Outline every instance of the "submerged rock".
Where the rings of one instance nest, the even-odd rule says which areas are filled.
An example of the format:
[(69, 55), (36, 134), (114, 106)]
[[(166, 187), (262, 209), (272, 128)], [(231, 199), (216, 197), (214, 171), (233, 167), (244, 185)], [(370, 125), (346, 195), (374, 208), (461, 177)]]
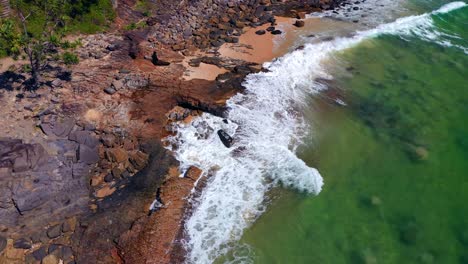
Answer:
[(302, 20), (297, 20), (294, 24), (294, 26), (299, 27), (304, 27), (305, 26), (305, 22)]
[(400, 227), (400, 241), (405, 244), (410, 245), (412, 245), (416, 243), (418, 238), (419, 232), (419, 228), (417, 224), (413, 222), (409, 222)]

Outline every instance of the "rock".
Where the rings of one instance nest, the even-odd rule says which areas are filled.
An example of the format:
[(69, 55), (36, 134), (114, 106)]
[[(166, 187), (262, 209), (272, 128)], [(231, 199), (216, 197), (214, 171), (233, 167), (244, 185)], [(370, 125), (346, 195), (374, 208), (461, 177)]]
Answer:
[(95, 196), (98, 198), (103, 198), (108, 196), (112, 194), (116, 191), (116, 189), (115, 187), (105, 186), (104, 187), (96, 191)]
[(13, 245), (15, 247), (13, 248), (24, 249), (30, 249), (32, 246), (31, 241), (28, 240), (24, 238), (23, 238), (16, 240)]
[(51, 244), (48, 248), (48, 254), (51, 254), (58, 250), (60, 246), (59, 244)]
[(108, 183), (113, 181), (113, 177), (112, 174), (108, 174), (104, 177), (104, 181)]
[(304, 27), (305, 26), (305, 22), (302, 20), (296, 20), (296, 23), (295, 21), (294, 26), (299, 27)]
[(274, 35), (278, 35), (282, 34), (282, 31), (280, 30), (275, 30), (271, 31), (271, 34)]
[(54, 123), (53, 128), (53, 132), (56, 136), (61, 137), (67, 137), (73, 128), (75, 124), (75, 120), (72, 118), (65, 118), (61, 120)]
[(33, 252), (32, 251), (32, 255), (36, 260), (40, 261), (46, 257), (47, 255), (46, 248), (47, 247), (43, 246), (41, 247)]
[(104, 92), (110, 95), (112, 95), (116, 93), (116, 90), (114, 88), (110, 87), (107, 88), (106, 89), (105, 87)]
[(416, 223), (412, 222), (409, 222), (400, 227), (400, 241), (405, 244), (409, 245), (413, 245), (417, 242), (419, 233), (419, 228)]
[(113, 167), (115, 168), (112, 168), (111, 172), (114, 178), (118, 179), (122, 178), (123, 169), (122, 171), (122, 169), (118, 167)]
[(371, 204), (375, 206), (377, 206), (381, 205), (382, 201), (381, 200), (378, 196), (372, 196), (371, 199)]
[(158, 66), (166, 66), (170, 65), (170, 63), (165, 61), (160, 60), (158, 57), (156, 52), (154, 51), (152, 54), (151, 59), (151, 63), (152, 61), (153, 65)]
[(72, 217), (68, 219), (62, 224), (62, 232), (66, 233), (69, 232), (74, 232), (76, 225), (77, 221), (76, 217)]
[(7, 239), (1, 236), (0, 237), (0, 252), (1, 254), (6, 247), (7, 245)]
[(184, 176), (185, 178), (189, 178), (195, 180), (196, 180), (200, 177), (203, 172), (202, 170), (194, 166), (192, 166), (185, 172)]
[(138, 152), (131, 152), (130, 155), (130, 162), (137, 170), (141, 170), (142, 169), (147, 165), (148, 159), (149, 158), (148, 155), (140, 151), (136, 151)]
[(104, 146), (109, 147), (113, 147), (115, 145), (116, 137), (112, 134), (106, 134), (101, 136), (101, 140), (104, 145)]
[(39, 243), (39, 242), (43, 243), (47, 243), (49, 241), (49, 237), (48, 239), (46, 232), (39, 231), (31, 236), (31, 239), (33, 243)]
[(252, 73), (252, 71), (250, 67), (243, 65), (237, 65), (239, 66), (235, 66), (234, 71), (235, 73), (242, 74), (246, 75)]
[(73, 256), (73, 252), (71, 248), (67, 246), (63, 246), (61, 250), (61, 256), (64, 260), (68, 260), (69, 259)]
[(109, 51), (115, 51), (118, 47), (118, 46), (114, 44), (110, 44), (105, 48)]
[(306, 12), (297, 12), (296, 18), (297, 17), (299, 19), (305, 19), (306, 17)]
[(231, 136), (227, 134), (224, 130), (218, 130), (217, 133), (220, 139), (224, 145), (228, 148), (230, 148), (232, 146), (233, 140)]
[(47, 236), (51, 239), (53, 239), (59, 237), (61, 234), (61, 225), (54, 225), (56, 226), (49, 227), (49, 229), (47, 231)]
[(275, 30), (275, 27), (271, 26), (267, 28), (266, 31), (271, 32)]
[(111, 85), (111, 87), (115, 89), (116, 91), (121, 90), (124, 86), (124, 84), (122, 80), (114, 80)]
[(120, 163), (121, 163), (128, 160), (128, 156), (127, 152), (124, 149), (120, 148), (110, 148), (106, 150), (106, 155), (109, 160), (113, 162)]
[(429, 155), (429, 153), (427, 149), (421, 146), (417, 147), (415, 147), (414, 150), (415, 154), (417, 159), (422, 161), (427, 159)]
[(95, 148), (99, 144), (99, 140), (92, 132), (88, 131), (74, 131), (76, 132), (72, 132), (69, 136), (69, 140), (74, 141), (80, 144), (83, 144), (91, 148)]
[(216, 40), (218, 41), (212, 41), (211, 44), (213, 47), (219, 47), (224, 44), (224, 41), (220, 40)]
[(62, 85), (62, 81), (61, 80), (57, 78), (56, 80), (55, 78), (55, 80), (51, 82), (52, 87), (56, 88), (61, 86)]
[(87, 164), (93, 164), (99, 161), (99, 157), (97, 149), (94, 149), (82, 144), (79, 145), (78, 156), (78, 160)]
[(49, 255), (44, 258), (43, 257), (42, 264), (59, 264), (59, 259), (54, 255)]
[(263, 35), (267, 32), (264, 30), (259, 30), (255, 32), (257, 35)]

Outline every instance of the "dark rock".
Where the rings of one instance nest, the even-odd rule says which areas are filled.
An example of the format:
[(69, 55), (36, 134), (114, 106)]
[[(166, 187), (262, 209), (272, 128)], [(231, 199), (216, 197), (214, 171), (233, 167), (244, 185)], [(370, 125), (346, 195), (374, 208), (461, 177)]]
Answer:
[(38, 242), (44, 243), (48, 242), (49, 239), (48, 238), (45, 232), (38, 232), (34, 234), (31, 237), (32, 242), (35, 243), (40, 243)]
[(35, 169), (39, 166), (43, 165), (47, 160), (48, 156), (44, 148), (39, 144), (23, 144), (21, 140), (0, 140), (0, 167), (4, 167), (11, 168), (15, 172), (23, 172), (31, 169)]
[(264, 30), (259, 30), (255, 32), (257, 35), (263, 35), (267, 32)]
[(32, 251), (32, 255), (36, 260), (41, 261), (46, 255), (47, 257), (47, 253), (46, 248), (47, 247), (43, 246), (41, 247), (33, 252)]
[(16, 240), (13, 245), (15, 248), (24, 249), (30, 249), (32, 246), (31, 241), (28, 240), (24, 238), (23, 238)]
[(53, 131), (52, 125), (47, 123), (41, 123), (40, 126), (41, 129), (45, 135), (50, 136), (54, 134)]
[(118, 167), (114, 167), (111, 171), (112, 174), (114, 178), (118, 179), (122, 178), (122, 176), (123, 170)]
[(70, 259), (73, 255), (73, 252), (71, 248), (67, 246), (63, 246), (61, 249), (60, 255), (62, 259), (66, 260)]
[(274, 35), (278, 35), (282, 34), (282, 31), (280, 30), (275, 30), (271, 31), (271, 34)]
[(79, 145), (78, 156), (78, 160), (87, 164), (93, 164), (99, 161), (99, 157), (97, 149), (88, 147), (88, 146), (81, 144)]
[(5, 249), (7, 245), (7, 239), (1, 236), (0, 237), (0, 253), (3, 252), (4, 248)]
[(62, 245), (56, 244), (51, 244), (48, 248), (48, 254), (51, 254), (58, 250), (61, 246)]
[(117, 50), (118, 46), (114, 44), (110, 44), (105, 48), (109, 51), (113, 51)]
[(101, 136), (101, 140), (104, 145), (104, 146), (108, 147), (112, 147), (114, 146), (116, 141), (116, 137), (114, 135), (110, 134), (106, 134)]
[(224, 41), (220, 40), (216, 40), (218, 41), (212, 41), (211, 44), (213, 47), (220, 47), (223, 43), (224, 45)]
[(108, 87), (109, 88), (105, 88), (104, 91), (106, 93), (110, 95), (112, 95), (116, 93), (116, 90), (114, 88)]
[(75, 124), (75, 120), (72, 118), (65, 118), (61, 120), (58, 120), (53, 126), (53, 132), (56, 136), (61, 137), (67, 137), (73, 128)]
[(47, 231), (47, 236), (52, 239), (55, 238), (59, 237), (61, 234), (61, 225), (57, 225), (50, 227)]
[(228, 148), (230, 148), (231, 147), (233, 142), (233, 138), (229, 135), (223, 130), (218, 130), (217, 133), (220, 139), (224, 145)]
[(252, 73), (252, 71), (250, 67), (243, 65), (237, 65), (239, 66), (235, 66), (234, 71), (235, 72), (240, 74), (244, 74), (246, 75)]
[(165, 61), (160, 60), (158, 57), (156, 52), (153, 52), (151, 58), (151, 63), (152, 61), (153, 65), (158, 66), (166, 66), (170, 65), (170, 63)]
[(409, 223), (403, 224), (400, 228), (400, 241), (405, 244), (410, 245), (412, 245), (416, 243), (418, 239), (419, 233), (419, 228), (416, 223), (412, 222), (407, 222)]
[(113, 181), (113, 177), (112, 174), (108, 174), (104, 177), (104, 181), (108, 183)]
[(227, 43), (237, 43), (239, 42), (239, 38), (235, 37), (226, 37), (225, 40)]
[(268, 27), (266, 30), (266, 31), (271, 32), (275, 30), (275, 27), (271, 26), (272, 27)]
[(80, 144), (83, 144), (91, 148), (95, 148), (99, 143), (99, 139), (92, 132), (88, 131), (76, 131), (69, 134), (69, 140), (74, 141)]
[(304, 27), (305, 26), (305, 22), (302, 20), (297, 20), (294, 24), (294, 26), (299, 27)]

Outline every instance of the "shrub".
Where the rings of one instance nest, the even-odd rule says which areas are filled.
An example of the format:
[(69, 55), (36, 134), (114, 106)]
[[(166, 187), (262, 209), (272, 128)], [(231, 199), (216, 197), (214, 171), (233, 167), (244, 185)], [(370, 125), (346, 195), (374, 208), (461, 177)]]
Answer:
[(63, 52), (62, 58), (63, 62), (67, 65), (72, 65), (77, 64), (79, 63), (79, 59), (77, 55), (73, 53), (69, 52), (65, 52), (64, 54)]

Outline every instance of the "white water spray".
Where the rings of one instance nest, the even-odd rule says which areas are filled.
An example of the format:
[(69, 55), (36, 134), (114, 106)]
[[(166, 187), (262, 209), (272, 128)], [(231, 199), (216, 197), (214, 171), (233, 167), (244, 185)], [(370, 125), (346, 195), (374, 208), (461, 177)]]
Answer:
[[(207, 114), (195, 119), (189, 124), (176, 124), (177, 135), (169, 139), (183, 170), (193, 165), (213, 175), (199, 198), (194, 202), (195, 208), (185, 227), (187, 238), (188, 263), (211, 263), (220, 256), (230, 251), (232, 243), (240, 239), (244, 229), (250, 225), (264, 210), (265, 193), (278, 183), (306, 192), (316, 194), (320, 192), (323, 182), (317, 170), (308, 166), (295, 155), (295, 150), (308, 129), (298, 110), (306, 101), (306, 96), (317, 91), (322, 86), (313, 82), (317, 78), (330, 78), (320, 63), (333, 53), (355, 46), (362, 41), (383, 34), (394, 34), (403, 37), (414, 36), (448, 46), (445, 40), (441, 42), (439, 38), (444, 36), (434, 28), (431, 16), (449, 12), (467, 5), (462, 2), (453, 2), (432, 13), (402, 18), (390, 23), (379, 26), (374, 29), (360, 32), (349, 38), (338, 38), (332, 41), (306, 45), (304, 49), (295, 51), (275, 61), (264, 65), (269, 71), (248, 76), (244, 84), (246, 90), (244, 94), (238, 94), (226, 102), (229, 109), (227, 115), (228, 125), (220, 118)], [(220, 128), (236, 138), (235, 145), (230, 150), (222, 144), (216, 133)]]

